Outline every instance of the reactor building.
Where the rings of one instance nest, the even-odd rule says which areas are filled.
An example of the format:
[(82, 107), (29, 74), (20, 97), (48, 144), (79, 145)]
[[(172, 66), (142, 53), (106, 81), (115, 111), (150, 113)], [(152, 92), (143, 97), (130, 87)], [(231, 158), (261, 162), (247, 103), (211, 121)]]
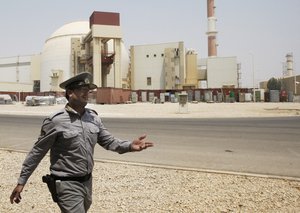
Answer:
[(239, 88), (239, 65), (236, 57), (217, 57), (216, 22), (214, 0), (207, 0), (207, 6), (208, 28), (207, 32), (208, 40), (208, 58), (200, 57), (195, 50), (186, 48), (183, 41), (156, 44), (136, 45), (132, 46), (127, 50), (123, 41), (119, 13), (103, 12), (96, 11), (92, 13), (88, 21), (79, 21), (66, 24), (59, 28), (46, 39), (42, 52), (35, 55), (0, 58), (0, 91), (29, 92), (42, 92), (61, 91), (58, 85), (62, 82), (78, 73), (85, 71), (92, 73), (94, 82), (100, 88), (119, 88), (135, 90), (183, 90), (196, 89)]

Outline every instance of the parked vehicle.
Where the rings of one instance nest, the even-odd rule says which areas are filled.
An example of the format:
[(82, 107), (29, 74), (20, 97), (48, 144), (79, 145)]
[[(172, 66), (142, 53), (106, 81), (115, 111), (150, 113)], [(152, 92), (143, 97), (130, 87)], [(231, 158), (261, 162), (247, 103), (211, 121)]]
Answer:
[(57, 102), (56, 101), (54, 96), (28, 96), (25, 98), (25, 102), (27, 106), (34, 106), (49, 105), (53, 105)]
[(11, 96), (7, 94), (0, 94), (0, 104), (13, 104), (13, 102)]

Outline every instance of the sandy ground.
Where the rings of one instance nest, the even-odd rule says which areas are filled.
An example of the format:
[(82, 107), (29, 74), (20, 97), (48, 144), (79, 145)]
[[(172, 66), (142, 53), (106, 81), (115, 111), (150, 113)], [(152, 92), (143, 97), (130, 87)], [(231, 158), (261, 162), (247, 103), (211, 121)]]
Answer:
[[(149, 166), (133, 165), (124, 163), (102, 162), (96, 162), (94, 170), (93, 204), (89, 212), (159, 212), (253, 212), (300, 212), (300, 180), (295, 180), (242, 175), (223, 174), (177, 169), (158, 168)], [(95, 109), (101, 117), (176, 117), (197, 118), (220, 117), (263, 117), (286, 116), (300, 116), (300, 103), (208, 103), (188, 104), (187, 108), (180, 108), (178, 104), (168, 103), (162, 104), (138, 103), (136, 104), (108, 105), (89, 105), (89, 107)], [(30, 179), (23, 192), (23, 198), (21, 203), (12, 205), (9, 202), (9, 196), (15, 185), (26, 153), (12, 151), (0, 150), (0, 212), (10, 213), (23, 212), (59, 212), (58, 207), (52, 201), (46, 186), (41, 180), (41, 176), (48, 173), (49, 163), (49, 157), (45, 157)], [(0, 105), (0, 114), (11, 114), (48, 115), (63, 107), (62, 105), (37, 107), (28, 107), (21, 104), (14, 105)]]
[[(300, 181), (245, 176), (239, 175), (220, 174), (183, 170), (158, 168), (123, 164), (96, 162), (93, 174), (93, 203), (89, 212), (97, 213), (102, 212), (108, 213), (121, 212), (137, 213), (144, 212), (158, 213), (173, 212), (184, 212), (188, 213), (199, 212), (285, 212), (300, 212)], [(0, 212), (7, 213), (32, 212), (40, 213), (43, 212), (59, 212), (58, 207), (52, 201), (46, 186), (41, 180), (41, 176), (48, 172), (49, 165), (49, 161), (48, 157), (44, 158), (40, 165), (30, 178), (22, 194), (22, 203), (10, 205), (9, 198), (11, 192), (15, 186), (21, 165), (26, 155), (25, 153), (10, 152), (1, 150), (0, 153), (0, 173), (1, 177), (0, 182)]]

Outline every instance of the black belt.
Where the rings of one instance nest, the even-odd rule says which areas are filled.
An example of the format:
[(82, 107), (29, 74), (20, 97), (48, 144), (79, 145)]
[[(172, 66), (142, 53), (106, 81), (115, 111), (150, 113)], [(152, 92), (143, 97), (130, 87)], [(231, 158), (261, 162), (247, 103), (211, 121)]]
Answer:
[(51, 174), (51, 175), (55, 180), (68, 181), (73, 181), (84, 182), (89, 180), (91, 176), (91, 173), (88, 174), (84, 176), (76, 177), (62, 177)]

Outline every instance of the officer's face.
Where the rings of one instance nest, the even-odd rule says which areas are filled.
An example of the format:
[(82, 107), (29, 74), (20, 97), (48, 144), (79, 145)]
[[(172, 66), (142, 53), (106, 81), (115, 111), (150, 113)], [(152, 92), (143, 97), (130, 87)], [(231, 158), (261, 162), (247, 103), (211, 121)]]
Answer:
[(69, 103), (70, 105), (81, 106), (85, 107), (88, 101), (88, 95), (90, 91), (89, 87), (88, 86), (84, 86), (82, 87), (76, 88), (72, 90), (70, 90), (69, 95)]

